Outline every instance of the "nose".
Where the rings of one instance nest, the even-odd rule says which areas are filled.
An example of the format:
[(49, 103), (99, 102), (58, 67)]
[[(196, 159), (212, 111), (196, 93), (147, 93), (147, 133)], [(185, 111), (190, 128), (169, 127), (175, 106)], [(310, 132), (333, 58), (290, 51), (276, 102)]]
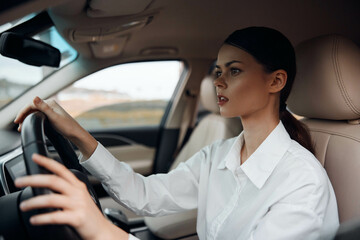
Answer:
[(214, 86), (218, 88), (226, 88), (227, 86), (227, 85), (224, 78), (221, 76), (217, 78), (214, 80)]

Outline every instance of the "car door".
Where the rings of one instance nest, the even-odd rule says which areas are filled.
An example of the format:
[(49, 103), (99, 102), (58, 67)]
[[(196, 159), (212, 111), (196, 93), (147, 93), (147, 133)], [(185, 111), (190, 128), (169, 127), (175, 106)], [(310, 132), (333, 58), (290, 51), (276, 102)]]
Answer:
[(144, 175), (152, 174), (156, 150), (161, 130), (168, 113), (169, 106), (184, 69), (184, 64), (180, 61), (149, 61), (123, 64), (101, 70), (75, 82), (52, 97), (119, 160), (127, 163), (137, 172)]

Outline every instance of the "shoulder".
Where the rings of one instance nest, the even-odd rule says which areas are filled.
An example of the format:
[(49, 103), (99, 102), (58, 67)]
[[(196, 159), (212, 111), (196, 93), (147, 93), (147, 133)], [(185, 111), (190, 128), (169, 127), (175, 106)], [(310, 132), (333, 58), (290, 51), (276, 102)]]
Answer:
[(318, 160), (312, 153), (302, 146), (296, 141), (292, 140), (290, 146), (285, 155), (283, 161), (284, 167), (287, 167), (289, 171), (299, 174), (304, 174), (314, 180), (320, 181), (324, 181), (328, 179), (326, 172), (324, 168)]
[(277, 177), (282, 179), (282, 183), (280, 187), (284, 194), (284, 198), (283, 201), (288, 202), (296, 202), (308, 205), (309, 208), (313, 209), (317, 208), (318, 203), (322, 201), (322, 204), (327, 205), (327, 202), (330, 197), (332, 187), (326, 172), (323, 167), (314, 155), (295, 141), (292, 141), (290, 147), (277, 167), (276, 172)]

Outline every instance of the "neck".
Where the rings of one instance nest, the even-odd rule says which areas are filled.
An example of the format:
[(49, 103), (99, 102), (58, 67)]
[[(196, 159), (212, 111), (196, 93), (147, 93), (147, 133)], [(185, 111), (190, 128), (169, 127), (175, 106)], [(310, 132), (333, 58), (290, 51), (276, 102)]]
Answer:
[(241, 117), (242, 122), (243, 126), (244, 143), (241, 150), (241, 164), (245, 162), (256, 150), (272, 131), (279, 123), (279, 114), (275, 112), (271, 113), (264, 111), (266, 112), (261, 112), (253, 114), (247, 117), (245, 116)]

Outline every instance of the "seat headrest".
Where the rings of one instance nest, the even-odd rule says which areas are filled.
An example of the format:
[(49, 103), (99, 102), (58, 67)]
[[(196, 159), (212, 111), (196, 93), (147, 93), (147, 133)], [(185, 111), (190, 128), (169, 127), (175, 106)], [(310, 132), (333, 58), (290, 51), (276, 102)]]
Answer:
[(202, 81), (200, 89), (200, 100), (204, 108), (209, 111), (213, 113), (218, 114), (220, 113), (219, 107), (217, 104), (217, 96), (214, 84), (213, 82), (214, 80), (213, 76), (209, 76), (211, 75), (205, 77)]
[(297, 73), (293, 87), (287, 102), (289, 108), (293, 113), (310, 118), (316, 118), (334, 120), (352, 120), (360, 118), (360, 49), (355, 43), (339, 35), (327, 35), (308, 40), (302, 43), (296, 48), (297, 68)]

